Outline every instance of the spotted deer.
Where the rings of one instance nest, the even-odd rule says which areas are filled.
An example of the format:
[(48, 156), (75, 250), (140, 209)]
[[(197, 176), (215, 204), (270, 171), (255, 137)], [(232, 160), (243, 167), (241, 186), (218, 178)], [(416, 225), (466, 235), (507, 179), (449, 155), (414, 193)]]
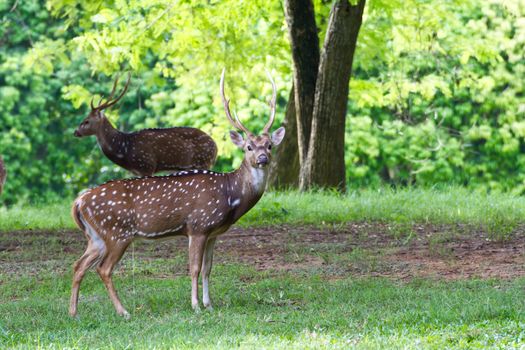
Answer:
[(233, 127), (245, 133), (246, 139), (237, 131), (230, 131), (230, 137), (233, 143), (244, 151), (244, 158), (240, 167), (231, 173), (218, 173), (206, 170), (183, 171), (173, 175), (119, 180), (107, 183), (81, 194), (73, 203), (72, 215), (76, 223), (85, 234), (88, 244), (85, 252), (75, 264), (69, 312), (71, 316), (76, 316), (80, 284), (87, 269), (94, 265), (106, 287), (117, 313), (126, 317), (130, 316), (121, 303), (112, 282), (112, 272), (127, 248), (136, 239), (153, 240), (181, 235), (189, 237), (189, 265), (192, 285), (191, 302), (193, 308), (199, 311), (198, 288), (198, 278), (202, 269), (203, 304), (208, 310), (212, 308), (209, 293), (209, 278), (212, 266), (213, 251), (217, 236), (223, 233), (258, 202), (265, 190), (268, 168), (271, 158), (271, 148), (281, 143), (285, 133), (283, 126), (270, 134), (275, 115), (276, 88), (273, 79), (269, 76), (273, 89), (270, 117), (261, 134), (256, 136), (243, 125), (237, 116), (233, 119), (230, 113), (229, 101), (224, 94), (224, 70), (220, 82), (220, 91), (226, 115)]
[(149, 176), (162, 171), (186, 170), (191, 169), (209, 169), (214, 165), (217, 154), (217, 146), (211, 137), (199, 129), (188, 127), (182, 127), (147, 129), (129, 133), (122, 132), (113, 127), (110, 122), (104, 114), (104, 110), (114, 106), (127, 92), (131, 77), (130, 74), (124, 88), (117, 97), (113, 99), (119, 79), (117, 76), (113, 88), (108, 98), (103, 103), (103, 99), (95, 106), (92, 99), (90, 105), (91, 111), (74, 132), (74, 136), (81, 137), (95, 135), (98, 143), (104, 155), (114, 163), (140, 176)]

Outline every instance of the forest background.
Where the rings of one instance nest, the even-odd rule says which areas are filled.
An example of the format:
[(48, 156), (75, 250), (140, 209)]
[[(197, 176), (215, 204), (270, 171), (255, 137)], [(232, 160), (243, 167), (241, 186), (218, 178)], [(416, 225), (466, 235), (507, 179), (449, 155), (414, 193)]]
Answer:
[[(193, 126), (210, 133), (219, 145), (219, 159), (215, 170), (228, 171), (237, 166), (243, 158), (226, 136), (230, 127), (224, 115), (218, 91), (218, 80), (223, 67), (227, 68), (227, 89), (233, 105), (249, 128), (260, 131), (268, 116), (267, 100), (272, 92), (263, 68), (270, 69), (279, 87), (277, 121), (283, 120), (292, 87), (293, 69), (289, 37), (283, 4), (279, 1), (129, 1), (22, 0), (14, 1), (0, 0), (0, 150), (9, 172), (3, 199), (6, 205), (23, 202), (49, 202), (74, 195), (83, 189), (111, 179), (130, 175), (106, 159), (96, 145), (95, 138), (75, 139), (72, 132), (88, 112), (89, 100), (109, 92), (116, 74), (132, 71), (132, 84), (120, 107), (107, 113), (120, 130), (132, 131), (152, 127)], [(482, 191), (506, 191), (518, 194), (525, 193), (525, 57), (525, 1), (483, 0), (393, 0), (369, 0), (366, 5), (354, 59), (345, 127), (345, 175), (348, 188), (395, 186), (420, 186), (459, 185)], [(314, 6), (321, 44), (327, 27), (331, 2), (316, 0)]]

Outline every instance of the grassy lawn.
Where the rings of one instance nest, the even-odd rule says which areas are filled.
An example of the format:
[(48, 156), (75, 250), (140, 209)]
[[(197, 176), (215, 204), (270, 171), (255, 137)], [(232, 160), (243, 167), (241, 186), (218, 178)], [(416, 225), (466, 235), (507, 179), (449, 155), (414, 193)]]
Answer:
[(132, 320), (126, 321), (116, 316), (100, 281), (92, 274), (85, 281), (78, 320), (69, 319), (67, 312), (70, 279), (68, 275), (58, 277), (53, 274), (45, 274), (38, 277), (20, 277), (2, 285), (0, 312), (2, 316), (0, 332), (0, 346), (14, 348), (32, 347), (125, 348), (229, 348), (233, 347), (304, 348), (346, 348), (353, 344), (363, 348), (405, 347), (464, 348), (493, 346), (502, 347), (519, 347), (525, 344), (525, 312), (524, 297), (525, 279), (504, 283), (496, 281), (468, 281), (449, 283), (418, 280), (408, 283), (400, 283), (384, 279), (352, 278), (328, 281), (319, 276), (297, 276), (286, 274), (269, 275), (258, 273), (243, 265), (217, 266), (214, 272), (213, 291), (216, 301), (215, 311), (194, 314), (189, 305), (189, 278), (183, 277), (173, 279), (159, 279), (143, 276), (119, 278), (118, 283), (123, 298), (132, 312)]
[(140, 274), (117, 277), (117, 287), (133, 317), (128, 322), (115, 315), (104, 288), (94, 273), (89, 274), (83, 285), (79, 320), (67, 317), (70, 277), (68, 273), (58, 276), (52, 272), (31, 276), (18, 276), (2, 282), (0, 297), (0, 348), (203, 348), (347, 348), (352, 345), (361, 348), (516, 348), (525, 346), (525, 305), (524, 298), (525, 278), (509, 282), (490, 280), (443, 282), (416, 279), (405, 283), (382, 278), (348, 278), (329, 280), (320, 275), (258, 272), (247, 266), (229, 264), (215, 267), (211, 291), (215, 301), (215, 311), (196, 314), (191, 310), (189, 301), (190, 283), (188, 277), (162, 278)]
[[(509, 194), (485, 194), (470, 191), (464, 188), (452, 187), (443, 189), (404, 189), (396, 190), (386, 189), (353, 191), (344, 196), (326, 192), (301, 193), (297, 192), (268, 192), (254, 208), (239, 221), (238, 225), (248, 227), (287, 224), (300, 225), (318, 225), (346, 223), (356, 221), (377, 221), (401, 223), (412, 222), (428, 222), (436, 224), (452, 224), (457, 223), (482, 226), (497, 235), (505, 235), (525, 221), (525, 197), (516, 196)], [(0, 208), (0, 231), (31, 229), (69, 229), (75, 227), (70, 216), (70, 209), (73, 199), (68, 199), (61, 203), (42, 205), (27, 204), (8, 208)]]
[(195, 314), (190, 307), (190, 281), (187, 275), (187, 241), (181, 238), (156, 244), (137, 242), (128, 251), (116, 272), (114, 280), (123, 302), (133, 317), (127, 321), (117, 316), (102, 283), (94, 271), (89, 271), (81, 288), (78, 320), (68, 317), (72, 262), (84, 252), (85, 240), (69, 219), (69, 200), (55, 205), (3, 208), (0, 214), (0, 348), (159, 349), (202, 348), (280, 348), (445, 349), (525, 348), (525, 245), (522, 216), (525, 212), (525, 199), (504, 194), (487, 196), (460, 189), (441, 190), (361, 191), (342, 196), (325, 193), (270, 193), (228, 234), (218, 243), (211, 283), (211, 293), (215, 310)]

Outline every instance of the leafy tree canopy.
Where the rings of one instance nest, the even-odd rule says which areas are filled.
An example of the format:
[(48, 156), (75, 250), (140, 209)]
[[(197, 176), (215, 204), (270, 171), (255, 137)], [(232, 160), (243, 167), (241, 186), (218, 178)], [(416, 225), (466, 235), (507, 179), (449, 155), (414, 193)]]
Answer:
[[(282, 117), (291, 85), (291, 59), (282, 3), (269, 1), (163, 1), (157, 0), (111, 1), (49, 0), (45, 5), (36, 0), (25, 0), (14, 5), (13, 1), (0, 0), (0, 115), (1, 125), (0, 146), (10, 172), (3, 199), (8, 203), (26, 199), (43, 199), (72, 194), (88, 185), (126, 174), (102, 156), (93, 139), (73, 139), (72, 131), (87, 112), (87, 105), (92, 96), (107, 93), (116, 74), (123, 71), (133, 71), (132, 86), (120, 109), (109, 112), (112, 120), (123, 130), (190, 124), (210, 132), (219, 145), (219, 169), (230, 169), (241, 160), (226, 137), (229, 126), (223, 114), (218, 91), (218, 78), (223, 67), (227, 68), (227, 94), (232, 98), (232, 105), (250, 128), (260, 130), (268, 115), (267, 101), (272, 91), (262, 68), (270, 68), (279, 88), (278, 119)], [(438, 182), (455, 182), (487, 189), (525, 191), (524, 124), (522, 116), (525, 108), (523, 87), (525, 27), (525, 0), (505, 1), (369, 0), (355, 58), (347, 124), (346, 163), (350, 184), (432, 184)], [(331, 3), (323, 0), (315, 0), (315, 6), (322, 45)]]

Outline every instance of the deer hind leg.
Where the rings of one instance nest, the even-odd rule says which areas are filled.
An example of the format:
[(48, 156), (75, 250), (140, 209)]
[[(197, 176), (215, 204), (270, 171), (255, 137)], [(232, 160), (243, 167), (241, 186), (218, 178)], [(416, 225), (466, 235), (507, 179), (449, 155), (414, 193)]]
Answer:
[(209, 294), (209, 276), (212, 268), (213, 260), (213, 253), (214, 247), (216, 240), (215, 236), (214, 238), (209, 238), (206, 244), (204, 255), (202, 261), (202, 275), (203, 297), (203, 305), (209, 310), (213, 310)]
[(131, 316), (129, 314), (123, 306), (119, 298), (115, 288), (113, 284), (112, 278), (112, 274), (114, 269), (116, 265), (121, 259), (130, 242), (120, 242), (122, 243), (117, 243), (113, 246), (111, 248), (100, 265), (96, 269), (106, 288), (108, 292), (110, 298), (116, 310), (117, 314), (124, 317), (127, 319)]
[(198, 278), (200, 273), (207, 237), (203, 235), (201, 236), (193, 236), (189, 235), (189, 264), (190, 272), (192, 283), (192, 289), (191, 296), (192, 308), (196, 311), (200, 311), (198, 296)]
[(72, 317), (76, 316), (77, 310), (79, 291), (80, 285), (84, 276), (86, 271), (92, 266), (96, 264), (101, 258), (104, 251), (100, 249), (102, 247), (95, 245), (91, 239), (88, 243), (88, 246), (85, 252), (80, 259), (76, 261), (73, 267), (74, 272), (73, 276), (72, 291), (70, 302), (69, 313)]

